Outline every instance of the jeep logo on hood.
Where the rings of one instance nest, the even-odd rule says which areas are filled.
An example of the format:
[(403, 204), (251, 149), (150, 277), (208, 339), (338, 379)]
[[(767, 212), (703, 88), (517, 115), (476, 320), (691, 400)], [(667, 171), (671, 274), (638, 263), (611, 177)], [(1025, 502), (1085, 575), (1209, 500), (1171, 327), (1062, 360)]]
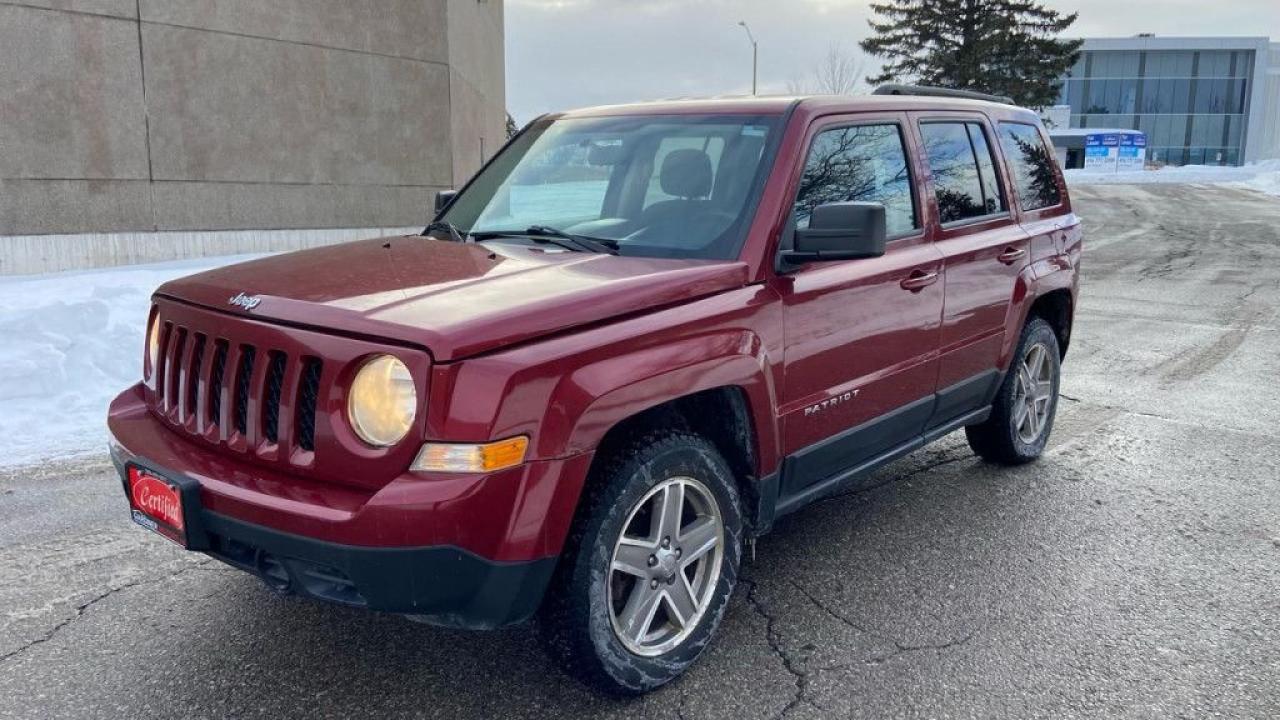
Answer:
[(262, 300), (260, 296), (254, 295), (246, 295), (243, 291), (228, 299), (228, 304), (240, 307), (247, 311), (251, 311), (259, 305)]

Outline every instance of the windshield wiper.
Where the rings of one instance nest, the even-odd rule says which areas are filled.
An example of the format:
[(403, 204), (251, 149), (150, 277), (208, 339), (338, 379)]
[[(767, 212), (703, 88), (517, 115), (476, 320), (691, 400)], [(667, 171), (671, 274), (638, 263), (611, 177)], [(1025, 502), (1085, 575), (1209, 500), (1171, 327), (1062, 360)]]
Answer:
[(541, 225), (535, 225), (526, 229), (526, 234), (536, 239), (541, 238), (556, 238), (570, 241), (592, 252), (615, 255), (619, 254), (619, 247), (616, 240), (569, 233), (552, 227)]
[(459, 243), (467, 243), (466, 236), (456, 226), (449, 222), (445, 221), (434, 221), (427, 226), (421, 234), (424, 236), (430, 236), (433, 232), (442, 231), (447, 232), (452, 240)]
[(586, 251), (596, 253), (615, 255), (619, 254), (618, 244), (615, 240), (568, 233), (558, 229), (546, 226), (534, 225), (523, 231), (506, 230), (478, 231), (470, 233), (470, 237), (476, 242), (494, 238), (526, 238), (538, 244), (553, 244), (571, 251)]

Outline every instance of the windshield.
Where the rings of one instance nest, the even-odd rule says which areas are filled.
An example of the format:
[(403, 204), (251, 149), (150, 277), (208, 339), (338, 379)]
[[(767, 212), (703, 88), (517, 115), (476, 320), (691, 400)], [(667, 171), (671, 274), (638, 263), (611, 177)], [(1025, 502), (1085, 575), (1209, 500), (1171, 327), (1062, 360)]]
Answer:
[(772, 116), (718, 115), (653, 115), (545, 120), (530, 128), (500, 154), (455, 200), (441, 219), (482, 240), (485, 233), (523, 233), (538, 226), (605, 241), (623, 255), (658, 257), (735, 259), (764, 180), (766, 148), (779, 118)]

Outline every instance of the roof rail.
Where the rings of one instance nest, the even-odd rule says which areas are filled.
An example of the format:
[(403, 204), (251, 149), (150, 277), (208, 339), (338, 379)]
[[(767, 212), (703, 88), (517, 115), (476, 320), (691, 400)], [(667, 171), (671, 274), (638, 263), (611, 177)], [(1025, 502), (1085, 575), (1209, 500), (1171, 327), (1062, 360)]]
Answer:
[(895, 84), (887, 84), (877, 87), (872, 93), (876, 95), (899, 95), (959, 98), (984, 101), (1002, 104), (1015, 105), (1014, 101), (1009, 97), (982, 93), (973, 91), (926, 86)]

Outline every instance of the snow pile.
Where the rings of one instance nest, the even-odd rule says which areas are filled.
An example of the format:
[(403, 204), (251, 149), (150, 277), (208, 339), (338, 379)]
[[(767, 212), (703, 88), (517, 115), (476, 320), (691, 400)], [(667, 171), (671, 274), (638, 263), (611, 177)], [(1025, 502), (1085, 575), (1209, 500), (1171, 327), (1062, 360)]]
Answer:
[(1280, 197), (1280, 160), (1267, 160), (1239, 167), (1223, 166), (1171, 166), (1151, 171), (1119, 173), (1103, 173), (1074, 169), (1064, 171), (1069, 185), (1174, 183), (1183, 184), (1215, 184), (1254, 190)]
[(0, 277), (0, 467), (25, 465), (52, 458), (106, 451), (105, 416), (111, 398), (140, 379), (144, 329), (152, 290), (167, 280), (259, 256), (247, 255), (34, 276)]

